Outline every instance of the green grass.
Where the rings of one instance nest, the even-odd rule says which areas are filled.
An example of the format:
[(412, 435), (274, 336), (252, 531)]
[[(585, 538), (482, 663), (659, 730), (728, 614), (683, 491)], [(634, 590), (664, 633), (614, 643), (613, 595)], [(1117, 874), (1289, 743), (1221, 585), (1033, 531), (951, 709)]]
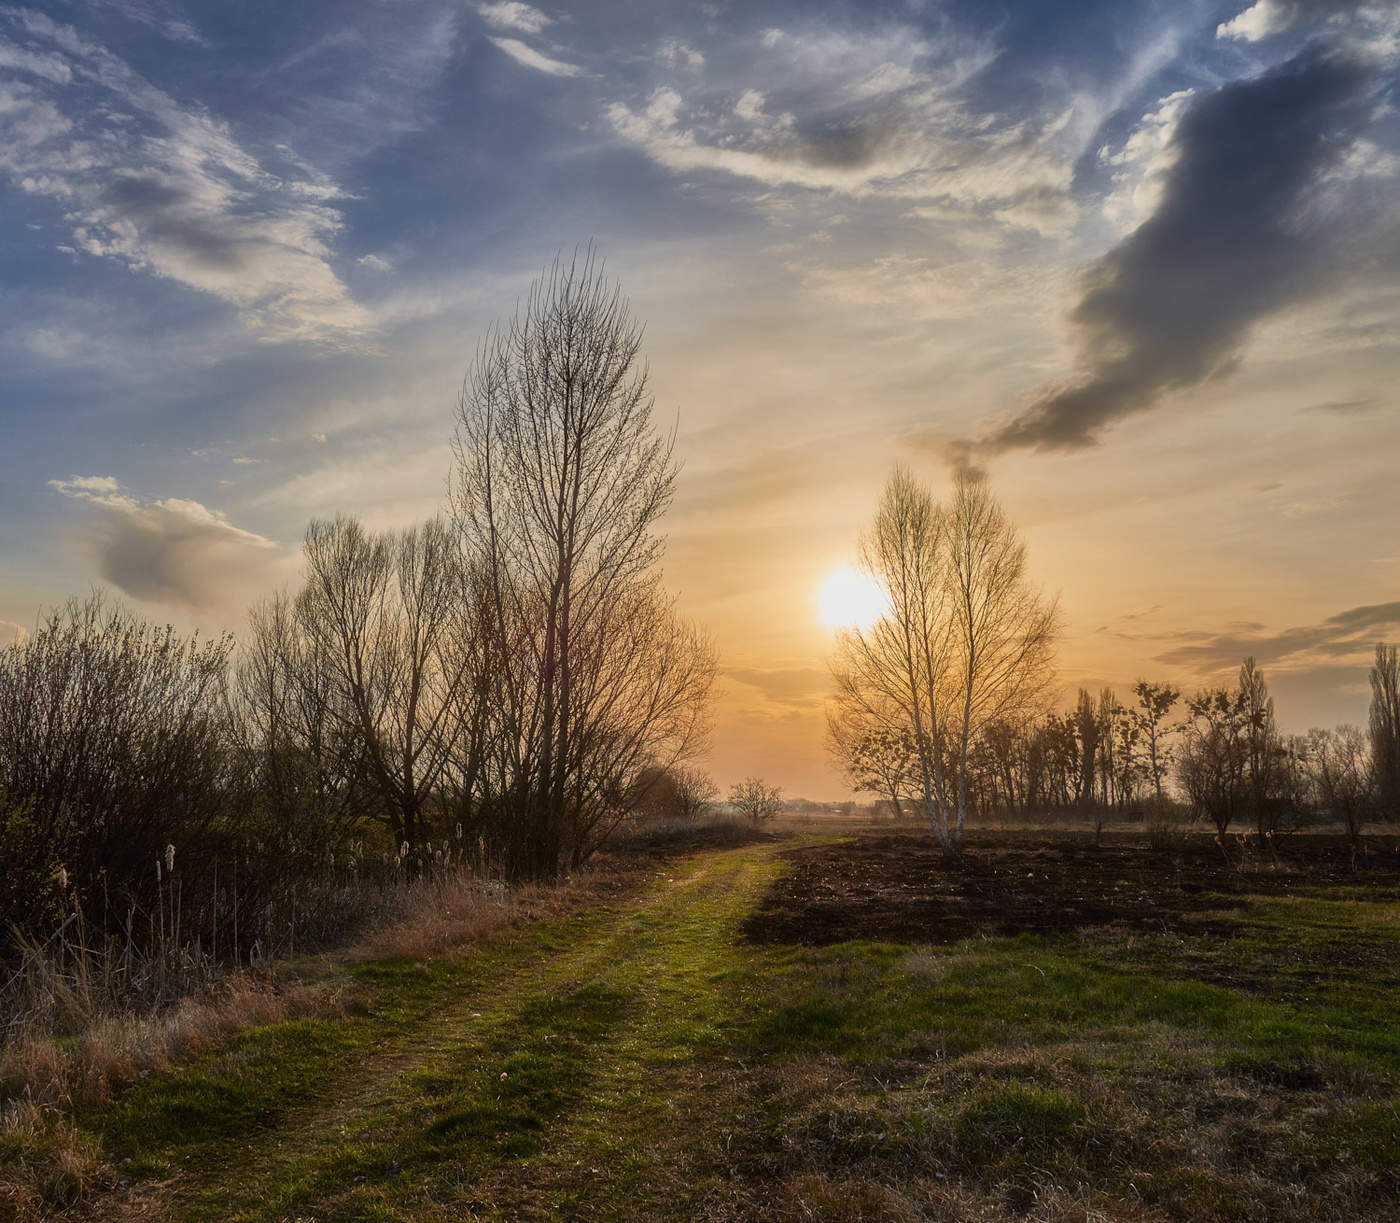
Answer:
[[(203, 1219), (676, 1218), (1045, 1217), (1078, 1211), (1135, 1219), (1392, 1218), (1400, 1201), (1400, 982), (1372, 966), (1400, 962), (1400, 903), (1363, 898), (1259, 900), (1228, 914), (1232, 938), (1092, 931), (914, 947), (856, 941), (823, 948), (746, 945), (738, 929), (784, 862), (771, 845), (722, 851), (673, 865), (642, 894), (524, 929), (475, 951), (428, 961), (380, 961), (354, 969), (367, 1001), (351, 1018), (287, 1022), (247, 1033), (218, 1054), (149, 1081), (79, 1124), (138, 1180), (133, 1192), (158, 1215)], [(117, 1218), (132, 1202), (118, 1194), (109, 1210)]]

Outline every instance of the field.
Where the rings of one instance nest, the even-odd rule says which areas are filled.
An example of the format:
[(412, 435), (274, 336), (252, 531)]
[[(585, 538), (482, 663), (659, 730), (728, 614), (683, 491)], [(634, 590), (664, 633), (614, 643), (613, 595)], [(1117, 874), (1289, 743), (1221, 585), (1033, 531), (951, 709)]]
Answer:
[[(459, 951), (343, 964), (354, 998), (348, 1011), (267, 1024), (177, 1071), (152, 1075), (110, 1104), (78, 1111), (76, 1126), (99, 1162), (94, 1193), (68, 1212), (82, 1219), (948, 1219), (1141, 1220), (1394, 1219), (1400, 1207), (1400, 856), (1393, 837), (1371, 839), (1355, 858), (1340, 840), (1298, 836), (1266, 861), (1198, 839), (1160, 850), (1122, 835), (1096, 848), (1091, 834), (980, 834), (959, 866), (946, 866), (921, 834), (870, 829), (853, 836), (779, 829), (779, 835), (706, 848), (692, 844), (636, 860), (614, 888)], [(25, 1155), (0, 1135), (0, 1155), (14, 1163)]]

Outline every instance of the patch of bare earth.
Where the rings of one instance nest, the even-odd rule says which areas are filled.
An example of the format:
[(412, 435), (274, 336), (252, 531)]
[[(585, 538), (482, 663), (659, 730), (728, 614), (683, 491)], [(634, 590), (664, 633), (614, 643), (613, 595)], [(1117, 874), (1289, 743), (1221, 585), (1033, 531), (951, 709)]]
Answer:
[(1364, 889), (1369, 899), (1400, 900), (1400, 854), (1392, 838), (1370, 840), (1356, 856), (1342, 838), (1296, 836), (1265, 858), (1243, 857), (1238, 844), (1223, 849), (1209, 837), (1192, 837), (1176, 850), (1155, 850), (1141, 844), (1094, 845), (1081, 836), (1003, 833), (972, 837), (962, 857), (949, 861), (926, 833), (868, 835), (840, 843), (795, 848), (787, 854), (792, 866), (744, 926), (751, 942), (822, 946), (853, 939), (888, 942), (948, 944), (972, 936), (1008, 936), (1103, 927), (1230, 936), (1233, 925), (1205, 915), (1244, 905), (1249, 897), (1318, 896), (1339, 888)]

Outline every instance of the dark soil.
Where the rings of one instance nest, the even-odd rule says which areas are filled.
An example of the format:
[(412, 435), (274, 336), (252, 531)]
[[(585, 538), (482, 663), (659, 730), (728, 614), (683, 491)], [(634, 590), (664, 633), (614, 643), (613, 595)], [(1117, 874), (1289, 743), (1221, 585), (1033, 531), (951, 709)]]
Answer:
[(1242, 905), (1246, 896), (1319, 896), (1345, 891), (1353, 899), (1400, 900), (1400, 853), (1393, 838), (1371, 838), (1355, 857), (1345, 839), (1312, 835), (1292, 837), (1264, 860), (1235, 844), (1224, 850), (1210, 837), (1194, 837), (1173, 850), (1155, 850), (1141, 844), (1094, 845), (1081, 834), (996, 833), (973, 836), (960, 859), (948, 861), (928, 834), (867, 835), (835, 844), (796, 848), (787, 854), (793, 868), (772, 886), (744, 929), (750, 942), (822, 945), (848, 940), (946, 944), (971, 936), (1001, 936), (1102, 927), (1229, 936), (1235, 927), (1199, 915)]

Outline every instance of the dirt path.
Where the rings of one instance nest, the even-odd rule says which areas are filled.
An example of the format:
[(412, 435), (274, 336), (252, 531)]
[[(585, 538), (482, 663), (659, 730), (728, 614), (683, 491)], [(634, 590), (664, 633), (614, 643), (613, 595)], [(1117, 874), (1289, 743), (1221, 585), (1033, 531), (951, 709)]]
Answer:
[[(139, 1152), (140, 1161), (178, 1170), (158, 1184), (138, 1183), (104, 1202), (97, 1218), (267, 1220), (633, 1217), (638, 1184), (655, 1162), (646, 1154), (653, 1137), (675, 1123), (677, 1108), (703, 1113), (704, 1078), (696, 1075), (696, 1057), (725, 1028), (733, 1003), (723, 986), (745, 950), (737, 942), (740, 924), (778, 868), (773, 846), (718, 852), (679, 863), (638, 897), (532, 928), (464, 958), (427, 989), (410, 981), (408, 1003), (395, 1003), (394, 974), (405, 966), (387, 966), (377, 984), (381, 1014), (340, 1049), (315, 1041), (289, 1052), (267, 1073), (286, 1074), (304, 1056), (313, 1102), (277, 1111), (227, 1135), (201, 1135), (196, 1125)], [(399, 1004), (399, 1022), (382, 1021)]]

